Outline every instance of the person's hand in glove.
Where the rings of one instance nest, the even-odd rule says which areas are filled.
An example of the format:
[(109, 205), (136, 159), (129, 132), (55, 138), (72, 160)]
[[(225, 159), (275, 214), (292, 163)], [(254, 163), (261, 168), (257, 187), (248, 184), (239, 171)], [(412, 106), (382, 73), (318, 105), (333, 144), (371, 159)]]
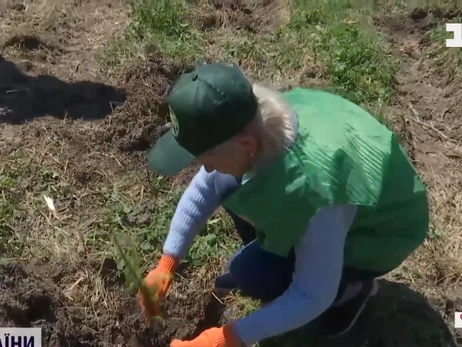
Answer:
[(150, 271), (147, 275), (144, 280), (145, 285), (152, 296), (148, 299), (144, 297), (145, 295), (140, 291), (138, 300), (143, 312), (149, 320), (153, 317), (161, 315), (161, 309), (160, 305), (161, 301), (166, 294), (173, 280), (173, 275), (178, 265), (178, 261), (167, 255), (162, 255), (157, 267)]
[(233, 330), (232, 325), (225, 325), (224, 327), (218, 328), (211, 328), (202, 332), (199, 336), (192, 340), (188, 341), (183, 341), (176, 339), (171, 342), (170, 347), (238, 347), (243, 346), (239, 338)]

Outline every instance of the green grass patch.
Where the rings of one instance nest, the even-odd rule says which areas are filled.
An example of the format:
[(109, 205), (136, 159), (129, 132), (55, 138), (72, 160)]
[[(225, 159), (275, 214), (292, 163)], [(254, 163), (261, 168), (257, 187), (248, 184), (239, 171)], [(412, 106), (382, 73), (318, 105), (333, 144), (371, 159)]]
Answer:
[[(122, 192), (115, 188), (111, 190), (106, 189), (101, 191), (106, 200), (103, 228), (103, 232), (98, 240), (94, 240), (99, 249), (110, 249), (112, 254), (118, 265), (119, 270), (126, 272), (128, 265), (109, 236), (113, 235), (125, 250), (134, 267), (138, 268), (143, 273), (157, 262), (162, 252), (162, 247), (167, 237), (173, 216), (185, 187), (179, 187), (173, 190), (161, 178), (154, 182), (155, 190), (159, 193), (154, 197), (149, 197), (152, 203), (148, 205), (143, 204), (139, 205), (134, 203)], [(215, 214), (203, 227), (199, 232), (187, 254), (182, 260), (189, 267), (198, 268), (204, 265), (209, 260), (215, 258), (227, 258), (237, 249), (237, 238), (230, 237), (230, 219), (220, 214)]]
[(372, 30), (358, 13), (349, 13), (320, 8), (316, 9), (308, 9), (294, 10), (292, 16), (290, 24), (286, 30), (294, 32), (298, 40), (297, 45), (311, 45), (316, 56), (326, 65), (328, 76), (335, 90), (357, 104), (372, 104), (377, 103), (382, 104), (388, 101), (393, 93), (394, 77), (396, 66), (393, 62), (390, 53), (385, 50), (384, 43)]
[(112, 47), (109, 55), (109, 61), (116, 64), (123, 56), (141, 54), (142, 48), (154, 44), (168, 56), (181, 57), (191, 60), (210, 59), (210, 52), (220, 52), (213, 54), (213, 60), (223, 60), (239, 64), (256, 79), (278, 81), (282, 76), (296, 79), (311, 65), (319, 66), (326, 71), (324, 78), (328, 80), (332, 90), (363, 106), (372, 107), (384, 105), (393, 94), (394, 80), (397, 65), (384, 42), (368, 24), (369, 11), (348, 2), (323, 1), (307, 4), (302, 1), (295, 2), (290, 10), (290, 19), (288, 24), (268, 32), (262, 33), (223, 27), (203, 32), (198, 30), (194, 25), (192, 19), (199, 16), (199, 8), (179, 0), (135, 0), (133, 4), (132, 24), (127, 31), (125, 40)]
[(202, 53), (202, 39), (188, 19), (192, 14), (191, 9), (183, 1), (177, 0), (136, 0), (133, 5), (132, 24), (127, 34), (129, 39), (136, 41), (140, 41), (157, 44), (160, 49), (168, 55), (178, 57), (194, 57)]
[(147, 48), (156, 47), (168, 56), (174, 57), (195, 59), (203, 55), (203, 45), (202, 38), (194, 27), (189, 19), (192, 15), (192, 9), (186, 5), (184, 1), (180, 0), (135, 0), (131, 2), (132, 10), (132, 18), (131, 24), (128, 28), (123, 39), (113, 44), (106, 53), (104, 57), (105, 62), (110, 65), (118, 65), (131, 58), (144, 55)]
[(368, 25), (364, 17), (357, 11), (346, 11), (342, 8), (337, 7), (322, 7), (308, 8), (304, 6), (292, 8), (290, 23), (275, 32), (264, 36), (257, 36), (248, 34), (231, 38), (222, 45), (234, 61), (253, 61), (252, 66), (261, 73), (266, 70), (266, 75), (273, 76), (277, 70), (279, 75), (284, 76), (296, 75), (302, 73), (307, 64), (315, 64), (326, 68), (327, 78), (330, 82), (333, 91), (342, 95), (354, 102), (363, 105), (382, 105), (389, 101), (393, 94), (395, 82), (394, 77), (398, 65), (383, 41)]
[(12, 226), (20, 200), (18, 192), (19, 187), (18, 183), (21, 178), (20, 163), (13, 160), (8, 163), (4, 163), (0, 169), (0, 245), (1, 263), (8, 262), (8, 259), (21, 256), (24, 245), (22, 238), (17, 234)]

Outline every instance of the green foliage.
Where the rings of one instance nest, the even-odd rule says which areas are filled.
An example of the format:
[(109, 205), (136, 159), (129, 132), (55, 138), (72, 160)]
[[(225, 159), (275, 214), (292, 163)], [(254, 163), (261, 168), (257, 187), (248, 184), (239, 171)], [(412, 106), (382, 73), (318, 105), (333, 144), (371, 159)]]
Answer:
[[(151, 197), (152, 205), (144, 205), (138, 206), (129, 201), (124, 194), (116, 189), (102, 192), (107, 200), (105, 211), (104, 229), (117, 236), (122, 247), (129, 252), (128, 259), (132, 259), (130, 263), (142, 273), (158, 261), (162, 251), (162, 246), (165, 242), (176, 207), (185, 187), (179, 187), (173, 190), (167, 190), (168, 186), (160, 176), (154, 183), (154, 189), (158, 192), (156, 197)], [(194, 241), (188, 254), (184, 257), (184, 262), (193, 267), (200, 267), (211, 258), (218, 257), (229, 257), (237, 247), (235, 238), (229, 236), (230, 219), (217, 215), (209, 220)], [(119, 270), (124, 271), (130, 266), (120, 252), (116, 252)], [(130, 287), (133, 279), (126, 283), (130, 291)], [(105, 242), (109, 240), (99, 240)]]
[(237, 62), (244, 62), (255, 69), (259, 75), (273, 76), (277, 71), (280, 76), (291, 76), (295, 77), (303, 72), (306, 67), (312, 64), (325, 68), (326, 77), (330, 82), (332, 90), (363, 106), (382, 105), (390, 99), (394, 91), (395, 81), (394, 76), (397, 70), (397, 63), (381, 38), (373, 32), (360, 14), (354, 11), (349, 11), (347, 7), (327, 2), (329, 6), (310, 6), (293, 4), (290, 21), (287, 25), (269, 34), (259, 36), (248, 33), (227, 37), (223, 47), (231, 59)]
[(131, 33), (137, 38), (142, 39), (147, 35), (155, 34), (164, 35), (173, 39), (179, 39), (190, 34), (190, 25), (185, 22), (186, 9), (182, 2), (173, 0), (136, 0), (133, 4), (133, 6)]
[(372, 6), (359, 6), (353, 1), (292, 1), (290, 20), (287, 25), (266, 33), (257, 33), (244, 30), (201, 32), (195, 28), (192, 19), (197, 16), (195, 7), (186, 4), (181, 0), (135, 0), (132, 5), (133, 9), (132, 22), (126, 36), (126, 41), (133, 44), (117, 44), (120, 53), (129, 54), (151, 44), (157, 45), (166, 55), (191, 59), (207, 58), (208, 46), (214, 46), (213, 51), (221, 51), (222, 59), (245, 65), (256, 75), (264, 79), (280, 76), (296, 78), (311, 64), (321, 67), (325, 73), (325, 77), (330, 83), (330, 89), (365, 107), (378, 109), (392, 97), (395, 83), (394, 77), (397, 65), (383, 40), (372, 30), (367, 22), (370, 9), (379, 3), (373, 2)]
[(192, 245), (189, 253), (184, 259), (187, 264), (192, 267), (200, 267), (209, 260), (215, 258), (219, 258), (226, 259), (230, 257), (234, 251), (236, 251), (239, 246), (239, 239), (230, 235), (230, 231), (234, 233), (232, 222), (227, 216), (221, 216), (217, 215), (209, 220)]
[[(125, 276), (128, 291), (133, 294), (139, 292), (144, 298), (144, 302), (146, 306), (152, 306), (157, 304), (154, 297), (157, 291), (157, 287), (147, 287), (144, 282), (143, 276), (140, 268), (136, 265), (139, 261), (138, 254), (135, 248), (129, 246), (127, 247), (123, 247), (119, 242), (115, 233), (111, 233), (114, 245), (119, 256), (120, 261), (118, 265), (120, 271), (121, 267)], [(162, 316), (155, 316), (150, 319), (162, 319)], [(124, 252), (124, 248), (129, 248), (127, 253)], [(162, 303), (158, 306), (162, 308)]]
[(155, 44), (167, 55), (178, 57), (194, 57), (202, 53), (202, 40), (188, 19), (191, 15), (190, 10), (182, 0), (135, 0), (132, 6), (133, 10), (132, 19), (132, 23), (128, 30), (126, 38), (129, 42), (141, 42), (145, 45)]
[(295, 32), (298, 39), (296, 43), (301, 46), (311, 46), (315, 56), (327, 67), (327, 73), (334, 90), (356, 103), (364, 105), (376, 103), (382, 104), (388, 101), (392, 95), (395, 82), (394, 76), (397, 69), (397, 65), (379, 37), (372, 32), (356, 13), (335, 11), (330, 8), (316, 8), (312, 9), (297, 9), (293, 11), (289, 26), (283, 29), (283, 38)]

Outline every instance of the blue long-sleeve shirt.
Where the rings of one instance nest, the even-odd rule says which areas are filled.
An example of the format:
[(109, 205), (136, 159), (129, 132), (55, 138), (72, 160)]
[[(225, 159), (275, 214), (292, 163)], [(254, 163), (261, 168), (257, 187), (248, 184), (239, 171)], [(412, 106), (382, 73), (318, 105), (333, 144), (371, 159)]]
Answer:
[[(234, 322), (235, 329), (242, 342), (249, 346), (261, 340), (293, 330), (306, 324), (317, 317), (331, 305), (335, 298), (341, 277), (343, 265), (343, 254), (345, 239), (356, 212), (356, 206), (350, 205), (332, 205), (320, 210), (307, 227), (306, 231), (295, 248), (296, 260), (292, 283), (283, 295), (255, 312)], [(172, 220), (169, 233), (163, 248), (164, 253), (179, 258), (185, 255), (198, 232), (219, 206), (228, 192), (236, 188), (238, 184), (234, 177), (216, 172), (207, 173), (203, 166), (193, 179), (180, 200)]]

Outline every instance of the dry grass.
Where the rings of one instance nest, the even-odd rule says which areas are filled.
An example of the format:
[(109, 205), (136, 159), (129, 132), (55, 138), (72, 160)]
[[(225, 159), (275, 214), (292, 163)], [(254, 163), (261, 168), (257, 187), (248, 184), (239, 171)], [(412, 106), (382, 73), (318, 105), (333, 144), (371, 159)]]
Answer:
[[(26, 35), (35, 39), (40, 42), (48, 43), (48, 45), (42, 44), (39, 51), (26, 49), (19, 52), (18, 58), (23, 60), (32, 58), (37, 69), (66, 77), (66, 80), (89, 78), (96, 80), (101, 76), (97, 61), (98, 54), (114, 40), (121, 38), (129, 22), (129, 7), (126, 1), (103, 1), (98, 3), (83, 1), (70, 1), (40, 0), (27, 2), (23, 10), (10, 10), (4, 13), (0, 25), (0, 44), (16, 37), (20, 38)], [(9, 49), (5, 47), (5, 53), (15, 54), (14, 46)]]
[[(461, 71), (454, 53), (444, 48), (444, 37), (434, 34), (439, 33), (447, 20), (445, 12), (432, 12), (420, 19), (412, 20), (404, 16), (383, 17), (382, 24), (388, 34), (394, 39), (396, 50), (401, 52), (403, 59), (398, 77), (399, 87), (395, 104), (389, 107), (387, 114), (406, 144), (420, 173), (428, 187), (431, 212), (431, 229), (425, 243), (401, 267), (391, 274), (389, 278), (405, 283), (415, 290), (422, 293), (437, 306), (449, 325), (453, 324), (454, 310), (460, 307), (462, 271), (462, 245), (460, 209), (460, 162), (462, 143), (458, 129), (457, 110), (462, 96), (454, 88), (461, 79)], [(430, 31), (424, 29), (429, 23), (436, 23)], [(447, 64), (441, 65), (440, 61), (449, 57)]]

